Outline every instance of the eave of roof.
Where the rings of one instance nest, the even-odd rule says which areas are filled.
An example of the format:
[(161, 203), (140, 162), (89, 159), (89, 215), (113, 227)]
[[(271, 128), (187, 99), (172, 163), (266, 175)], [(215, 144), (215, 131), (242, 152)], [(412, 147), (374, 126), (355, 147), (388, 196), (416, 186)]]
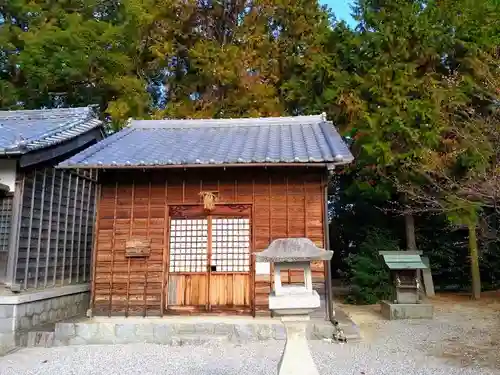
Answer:
[[(65, 108), (34, 110), (0, 111), (0, 156), (17, 156), (25, 154), (32, 151), (48, 148), (75, 138), (96, 128), (103, 125), (97, 117), (95, 106), (88, 106), (89, 107)], [(24, 137), (25, 133), (29, 135)]]

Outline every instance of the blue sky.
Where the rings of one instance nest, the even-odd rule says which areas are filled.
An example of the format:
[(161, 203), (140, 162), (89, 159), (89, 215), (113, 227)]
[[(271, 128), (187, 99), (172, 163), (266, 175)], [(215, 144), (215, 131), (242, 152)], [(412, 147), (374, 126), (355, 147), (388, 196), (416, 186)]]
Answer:
[(342, 19), (351, 24), (354, 22), (352, 19), (350, 15), (351, 11), (350, 4), (353, 2), (350, 0), (320, 0), (320, 2), (329, 6), (334, 12), (337, 18)]

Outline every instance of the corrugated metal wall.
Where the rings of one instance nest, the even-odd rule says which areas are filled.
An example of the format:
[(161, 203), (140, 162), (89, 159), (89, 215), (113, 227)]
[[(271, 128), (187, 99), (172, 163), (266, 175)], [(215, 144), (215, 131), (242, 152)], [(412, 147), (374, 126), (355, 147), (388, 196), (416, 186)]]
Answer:
[(94, 220), (95, 200), (97, 185), (93, 180), (95, 176), (90, 171), (84, 176), (63, 170), (57, 170), (51, 167), (24, 171), (24, 179), (18, 245), (18, 251), (15, 281), (25, 289), (88, 282), (90, 278), (92, 239)]
[(9, 237), (11, 225), (12, 211), (13, 198), (12, 194), (0, 196), (0, 282), (4, 282), (6, 277), (7, 271), (7, 266), (9, 250)]

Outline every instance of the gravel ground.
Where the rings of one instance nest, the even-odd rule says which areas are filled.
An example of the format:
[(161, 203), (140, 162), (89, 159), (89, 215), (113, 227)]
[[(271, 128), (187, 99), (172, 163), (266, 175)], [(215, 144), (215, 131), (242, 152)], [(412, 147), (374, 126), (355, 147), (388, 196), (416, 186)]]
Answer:
[[(362, 343), (333, 344), (317, 341), (310, 342), (312, 353), (321, 375), (467, 375), (471, 374), (490, 375), (500, 375), (500, 305), (476, 305), (468, 303), (459, 304), (455, 301), (435, 301), (436, 315), (433, 320), (387, 321), (381, 319), (372, 308), (351, 308), (349, 312), (361, 328), (364, 338)], [(0, 359), (0, 375), (42, 374), (47, 375), (104, 375), (133, 374), (150, 375), (154, 374), (171, 375), (260, 375), (275, 374), (284, 342), (263, 342), (251, 344), (236, 345), (227, 342), (195, 347), (186, 346), (172, 347), (150, 344), (139, 344), (104, 346), (84, 346), (23, 349)]]
[[(246, 345), (221, 344), (192, 347), (170, 347), (151, 344), (137, 344), (106, 346), (91, 346), (24, 349), (0, 359), (0, 374), (5, 375), (23, 374), (92, 375), (102, 374), (111, 375), (132, 374), (151, 375), (156, 374), (171, 375), (267, 375), (276, 374), (276, 368), (283, 345), (275, 342), (244, 344)], [(370, 344), (331, 344), (323, 342), (311, 342), (311, 349), (320, 374), (365, 375), (425, 375), (467, 375), (472, 374), (491, 375), (500, 373), (492, 369), (482, 368), (478, 365), (470, 365), (465, 368), (438, 358), (428, 356), (415, 348), (404, 347), (394, 339)], [(416, 333), (411, 327), (404, 332), (411, 337)]]

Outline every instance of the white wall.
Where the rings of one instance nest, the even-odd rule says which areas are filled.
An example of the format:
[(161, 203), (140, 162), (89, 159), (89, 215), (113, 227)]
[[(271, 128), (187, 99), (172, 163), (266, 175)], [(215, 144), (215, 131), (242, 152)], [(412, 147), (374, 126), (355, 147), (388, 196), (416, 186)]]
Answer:
[(11, 191), (14, 191), (15, 187), (16, 171), (16, 167), (17, 161), (10, 159), (0, 159), (0, 183), (8, 185)]

